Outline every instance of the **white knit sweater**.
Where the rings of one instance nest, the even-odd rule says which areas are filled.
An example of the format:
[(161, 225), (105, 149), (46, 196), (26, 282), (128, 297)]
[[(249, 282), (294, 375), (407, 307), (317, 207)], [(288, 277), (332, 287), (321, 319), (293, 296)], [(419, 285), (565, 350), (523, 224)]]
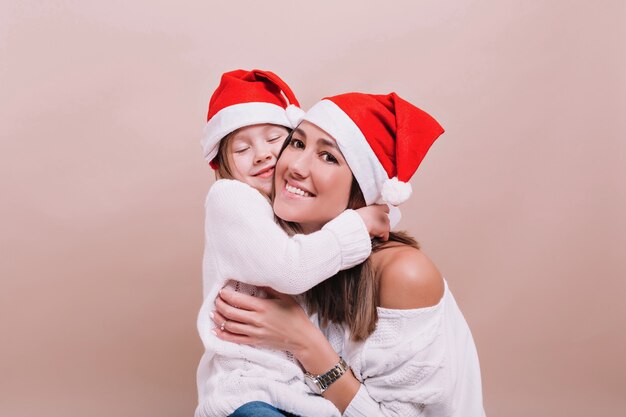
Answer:
[(349, 332), (340, 325), (333, 324), (322, 330), (336, 350), (340, 352), (361, 383), (361, 387), (343, 414), (344, 417), (484, 417), (480, 370), (476, 348), (469, 328), (446, 282), (443, 297), (437, 305), (425, 308), (403, 310), (378, 308), (378, 321), (375, 331), (363, 342), (350, 341)]
[(204, 300), (198, 316), (198, 330), (205, 348), (197, 373), (199, 403), (195, 413), (195, 417), (226, 417), (241, 405), (251, 401), (264, 401), (284, 410), (301, 416), (338, 417), (340, 413), (332, 403), (312, 393), (305, 384), (302, 370), (292, 355), (286, 352), (255, 348), (221, 341), (211, 331), (216, 327), (208, 314), (214, 310), (214, 302), (219, 290), (227, 283), (238, 291), (261, 296), (266, 295), (254, 286), (266, 286), (287, 294), (302, 293), (335, 274), (341, 269), (346, 269), (365, 261), (371, 252), (371, 240), (361, 217), (354, 210), (347, 210), (315, 233), (290, 237), (274, 222), (274, 215), (268, 200), (256, 190), (241, 182), (232, 180), (219, 180), (211, 188), (206, 198), (205, 247), (203, 262), (203, 290)]

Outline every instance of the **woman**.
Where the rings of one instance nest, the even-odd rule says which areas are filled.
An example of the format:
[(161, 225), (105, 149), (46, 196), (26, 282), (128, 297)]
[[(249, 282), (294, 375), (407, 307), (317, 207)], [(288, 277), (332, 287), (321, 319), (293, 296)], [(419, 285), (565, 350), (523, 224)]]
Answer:
[[(403, 234), (392, 234), (388, 243), (378, 244), (366, 263), (336, 275), (305, 294), (304, 298), (313, 320), (289, 297), (274, 292), (275, 299), (259, 299), (223, 289), (216, 301), (215, 321), (221, 328), (218, 335), (222, 340), (289, 351), (302, 365), (312, 388), (334, 404), (344, 416), (458, 416), (471, 417), (484, 415), (478, 359), (470, 331), (448, 287), (435, 266), (419, 249), (414, 240)], [(383, 96), (351, 93), (324, 99), (313, 107), (294, 131), (276, 166), (274, 212), (294, 231), (313, 233), (348, 206), (352, 208), (383, 201), (397, 206), (411, 196), (410, 179), (433, 142), (443, 131), (434, 119), (394, 94)]]

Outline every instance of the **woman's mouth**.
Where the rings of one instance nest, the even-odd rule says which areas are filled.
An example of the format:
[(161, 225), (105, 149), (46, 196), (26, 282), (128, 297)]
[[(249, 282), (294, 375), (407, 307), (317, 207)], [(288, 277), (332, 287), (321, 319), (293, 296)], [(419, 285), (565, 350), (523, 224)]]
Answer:
[(310, 197), (314, 197), (314, 195), (304, 190), (286, 183), (284, 189), (287, 193), (289, 196)]
[(266, 168), (253, 175), (255, 177), (264, 178), (268, 178), (272, 176), (274, 172), (274, 166), (272, 166), (267, 168)]

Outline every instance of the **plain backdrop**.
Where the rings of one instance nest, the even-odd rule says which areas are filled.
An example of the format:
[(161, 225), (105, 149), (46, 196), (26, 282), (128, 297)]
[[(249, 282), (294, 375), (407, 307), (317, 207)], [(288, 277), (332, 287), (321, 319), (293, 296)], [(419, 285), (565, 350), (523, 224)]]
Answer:
[(490, 416), (621, 416), (626, 405), (626, 255), (626, 121), (626, 2), (565, 0), (349, 1), (46, 1), (2, 0), (0, 12), (0, 415), (16, 417), (48, 416), (141, 417), (191, 416), (196, 404), (195, 371), (202, 349), (194, 324), (201, 301), (203, 201), (214, 176), (202, 158), (199, 142), (209, 98), (222, 72), (238, 68), (274, 70), (292, 86), (305, 108), (324, 96), (350, 91), (385, 93), (393, 91), (431, 113), (446, 129), (413, 179), (413, 199), (404, 206), (401, 227), (415, 236), (445, 275), (473, 331), (481, 362), (486, 412)]

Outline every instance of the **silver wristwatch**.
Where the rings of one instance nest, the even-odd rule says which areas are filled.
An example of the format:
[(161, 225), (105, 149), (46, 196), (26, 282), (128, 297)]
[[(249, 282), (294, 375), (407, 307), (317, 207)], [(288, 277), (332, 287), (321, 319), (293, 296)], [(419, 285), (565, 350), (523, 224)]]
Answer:
[(339, 362), (331, 369), (327, 372), (323, 374), (315, 376), (305, 371), (305, 380), (309, 388), (314, 392), (320, 395), (327, 390), (329, 386), (341, 377), (349, 368), (341, 356)]

